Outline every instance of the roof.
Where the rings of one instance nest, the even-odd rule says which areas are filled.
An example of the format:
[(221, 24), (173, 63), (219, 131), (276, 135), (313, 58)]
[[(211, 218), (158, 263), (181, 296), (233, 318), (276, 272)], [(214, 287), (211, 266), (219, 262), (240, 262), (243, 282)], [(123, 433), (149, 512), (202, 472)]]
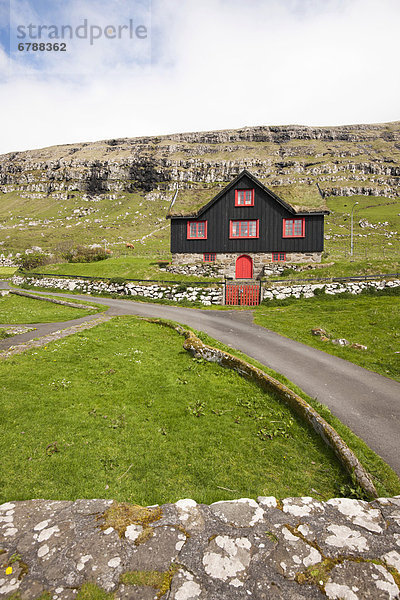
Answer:
[[(329, 214), (325, 207), (325, 202), (320, 193), (316, 185), (310, 185), (304, 184), (298, 185), (276, 186), (266, 187), (264, 184), (245, 169), (236, 178), (221, 189), (220, 185), (216, 184), (207, 186), (196, 186), (190, 189), (179, 190), (174, 202), (172, 202), (166, 218), (197, 218), (223, 195), (236, 185), (244, 175), (251, 179), (254, 185), (262, 189), (271, 196), (288, 211), (293, 214), (301, 215), (316, 214)], [(220, 190), (210, 199), (210, 194), (216, 191), (216, 188)]]

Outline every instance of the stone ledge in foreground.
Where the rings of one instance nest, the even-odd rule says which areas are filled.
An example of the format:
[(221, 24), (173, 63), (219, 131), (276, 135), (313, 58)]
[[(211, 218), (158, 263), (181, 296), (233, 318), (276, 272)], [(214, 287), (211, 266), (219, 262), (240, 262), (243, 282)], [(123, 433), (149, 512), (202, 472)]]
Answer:
[(0, 506), (0, 598), (6, 598), (19, 593), (21, 600), (35, 600), (48, 591), (54, 600), (69, 600), (79, 597), (81, 587), (90, 582), (121, 600), (232, 600), (248, 598), (258, 599), (304, 600), (308, 599), (393, 600), (400, 598), (400, 496), (387, 499), (381, 498), (371, 502), (342, 498), (321, 502), (310, 497), (288, 498), (278, 502), (274, 497), (259, 497), (257, 501), (249, 499), (218, 502), (208, 506), (187, 499), (157, 507), (142, 507), (105, 500), (54, 501), (40, 500), (9, 502)]

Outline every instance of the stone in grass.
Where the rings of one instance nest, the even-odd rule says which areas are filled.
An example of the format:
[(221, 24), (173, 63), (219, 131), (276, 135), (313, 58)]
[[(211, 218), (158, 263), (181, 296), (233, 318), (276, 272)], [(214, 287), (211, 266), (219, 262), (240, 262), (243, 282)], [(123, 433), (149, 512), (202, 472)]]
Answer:
[(317, 327), (312, 329), (311, 330), (312, 335), (319, 337), (322, 339), (328, 339), (329, 337), (326, 331), (322, 328)]
[(359, 343), (352, 343), (350, 347), (356, 349), (366, 351), (368, 349), (367, 346), (363, 345)]
[(333, 344), (339, 345), (342, 346), (349, 346), (350, 344), (350, 342), (344, 338), (341, 338), (337, 339), (333, 339), (331, 340)]

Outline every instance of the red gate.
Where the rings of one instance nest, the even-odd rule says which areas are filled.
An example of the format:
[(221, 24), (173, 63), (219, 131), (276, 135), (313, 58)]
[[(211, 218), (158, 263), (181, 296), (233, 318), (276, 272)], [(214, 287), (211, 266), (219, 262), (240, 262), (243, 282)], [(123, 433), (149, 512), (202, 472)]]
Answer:
[(225, 305), (257, 306), (260, 302), (260, 282), (256, 283), (236, 283), (226, 282), (225, 289)]

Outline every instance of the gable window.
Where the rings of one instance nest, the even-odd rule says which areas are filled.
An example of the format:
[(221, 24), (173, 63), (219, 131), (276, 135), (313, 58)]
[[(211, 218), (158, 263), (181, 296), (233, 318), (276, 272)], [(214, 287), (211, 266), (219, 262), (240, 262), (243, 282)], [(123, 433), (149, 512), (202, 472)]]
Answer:
[(253, 206), (254, 204), (254, 189), (236, 189), (235, 192), (235, 206)]
[(299, 218), (297, 219), (283, 219), (283, 238), (301, 237), (305, 237), (305, 218)]
[(187, 239), (207, 239), (207, 221), (188, 221), (187, 226)]
[(245, 221), (239, 220), (230, 220), (230, 238), (235, 238), (239, 239), (244, 238), (259, 238), (259, 220), (249, 220)]
[(212, 262), (216, 261), (216, 253), (204, 253), (203, 260), (203, 262)]
[(272, 255), (272, 262), (281, 262), (286, 261), (286, 253), (282, 252), (273, 252)]

